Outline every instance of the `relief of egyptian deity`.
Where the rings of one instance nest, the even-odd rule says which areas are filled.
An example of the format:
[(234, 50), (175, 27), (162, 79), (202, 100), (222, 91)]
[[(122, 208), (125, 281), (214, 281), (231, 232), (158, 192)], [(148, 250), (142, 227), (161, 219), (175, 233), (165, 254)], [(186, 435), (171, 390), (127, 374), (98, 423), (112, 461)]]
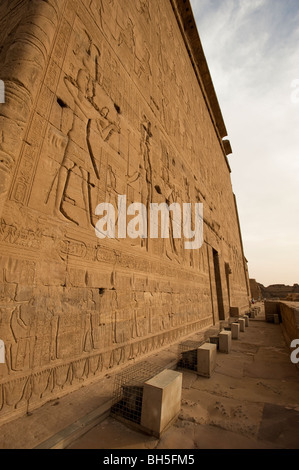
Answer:
[(145, 20), (148, 22), (150, 22), (151, 18), (150, 9), (150, 5), (149, 0), (137, 0), (137, 3), (136, 8), (139, 13), (144, 16)]
[[(150, 141), (152, 137), (151, 127), (151, 123), (148, 119), (146, 115), (142, 115), (142, 120), (140, 126), (140, 161), (138, 170), (132, 175), (127, 175), (127, 182), (130, 184), (139, 181), (139, 192), (141, 200), (140, 202), (146, 207), (147, 211), (147, 227), (149, 227), (150, 204), (152, 201), (152, 165), (150, 155)], [(144, 239), (141, 239), (141, 247), (146, 247), (147, 252), (149, 248), (149, 242), (148, 238)]]
[[(72, 126), (67, 135), (67, 140), (60, 169), (55, 177), (57, 184), (54, 213), (60, 218), (66, 219), (79, 225), (78, 221), (69, 214), (64, 202), (68, 200), (67, 191), (70, 175), (77, 168), (82, 178), (81, 190), (88, 223), (94, 226), (92, 217), (91, 188), (95, 186), (95, 182), (100, 180), (99, 168), (97, 163), (102, 146), (109, 141), (114, 133), (120, 133), (120, 123), (110, 118), (110, 109), (105, 103), (103, 107), (99, 106), (99, 98), (97, 94), (99, 87), (99, 80), (98, 65), (100, 53), (97, 47), (90, 41), (88, 50), (82, 61), (82, 67), (78, 70), (76, 79), (65, 75), (64, 82), (69, 94), (73, 98), (74, 104)], [(51, 190), (56, 182), (52, 181)], [(96, 141), (90, 137), (96, 135)], [(72, 205), (77, 205), (75, 200)]]
[(10, 321), (10, 333), (11, 339), (8, 354), (8, 367), (14, 371), (21, 371), (25, 368), (32, 366), (32, 358), (34, 337), (30, 336), (30, 329), (34, 320), (28, 310), (25, 306), (19, 307), (12, 309)]
[(114, 23), (114, 17), (116, 14), (117, 9), (117, 5), (115, 5), (115, 0), (90, 0), (89, 6), (92, 16), (95, 20), (97, 24), (101, 29), (104, 34), (108, 36), (110, 32), (114, 37), (113, 31), (107, 29), (113, 27)]

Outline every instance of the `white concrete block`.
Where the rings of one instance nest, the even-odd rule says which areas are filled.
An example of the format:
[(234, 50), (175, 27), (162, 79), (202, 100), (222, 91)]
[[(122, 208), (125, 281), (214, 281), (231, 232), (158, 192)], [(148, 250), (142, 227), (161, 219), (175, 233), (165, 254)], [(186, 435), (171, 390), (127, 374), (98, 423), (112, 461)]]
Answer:
[(245, 326), (248, 327), (249, 327), (249, 316), (245, 314), (244, 316), (245, 322)]
[(231, 327), (232, 339), (238, 340), (240, 335), (240, 324), (235, 322), (231, 324)]
[(197, 372), (198, 374), (206, 377), (210, 377), (212, 373), (216, 366), (216, 362), (217, 344), (206, 343), (198, 348), (197, 353)]
[(180, 412), (181, 406), (182, 382), (182, 373), (171, 370), (164, 370), (144, 384), (143, 395), (141, 419), (141, 426), (152, 433), (154, 436), (160, 437), (161, 433), (173, 422)]
[(241, 318), (240, 319), (239, 317), (238, 322), (240, 325), (240, 332), (245, 332), (245, 319)]
[(221, 331), (219, 335), (219, 351), (225, 353), (229, 354), (231, 347), (232, 335), (231, 331)]

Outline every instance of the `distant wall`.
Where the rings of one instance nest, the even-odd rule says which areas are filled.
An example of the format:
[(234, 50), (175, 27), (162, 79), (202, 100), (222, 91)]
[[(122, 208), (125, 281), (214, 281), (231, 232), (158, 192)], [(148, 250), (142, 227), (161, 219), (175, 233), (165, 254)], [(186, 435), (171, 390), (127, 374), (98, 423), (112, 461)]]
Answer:
[(281, 319), (287, 335), (291, 341), (294, 339), (299, 339), (299, 303), (287, 302), (279, 302), (280, 309)]
[(263, 298), (281, 299), (285, 299), (289, 297), (290, 296), (295, 296), (295, 300), (297, 295), (299, 295), (299, 285), (297, 284), (292, 285), (294, 286), (289, 286), (281, 284), (269, 285), (271, 286), (266, 287), (261, 284), (258, 284), (258, 288), (260, 289)]
[(256, 300), (261, 299), (262, 297), (262, 293), (259, 285), (256, 281), (255, 279), (250, 279), (250, 285), (251, 297)]

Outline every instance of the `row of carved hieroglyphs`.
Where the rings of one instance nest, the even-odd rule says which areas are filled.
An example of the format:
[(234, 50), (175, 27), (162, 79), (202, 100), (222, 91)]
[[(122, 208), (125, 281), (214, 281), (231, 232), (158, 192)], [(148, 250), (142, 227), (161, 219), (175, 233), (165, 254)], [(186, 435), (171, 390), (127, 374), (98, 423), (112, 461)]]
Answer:
[[(28, 176), (28, 171), (32, 176), (32, 158), (27, 158), (26, 142), (28, 126), (32, 123), (33, 113), (33, 104), (35, 100), (45, 73), (46, 64), (55, 35), (59, 17), (65, 1), (58, 3), (54, 0), (48, 2), (43, 2), (38, 5), (34, 2), (24, 2), (10, 5), (12, 12), (4, 17), (9, 20), (4, 24), (5, 38), (0, 53), (0, 74), (5, 82), (6, 92), (6, 102), (2, 105), (0, 118), (1, 126), (0, 152), (1, 156), (0, 175), (1, 179), (0, 194), (0, 216), (9, 191), (15, 167), (19, 162), (19, 153), (25, 155), (19, 177), (14, 186), (17, 199), (21, 197), (24, 185), (24, 181)], [(34, 127), (36, 132), (41, 131), (40, 127)], [(34, 148), (30, 154), (34, 153)]]
[(78, 386), (77, 384), (88, 379), (92, 379), (95, 375), (121, 364), (131, 359), (142, 356), (167, 345), (181, 337), (209, 326), (211, 320), (209, 318), (160, 335), (151, 337), (145, 340), (136, 342), (120, 348), (116, 348), (110, 351), (85, 358), (52, 368), (48, 368), (28, 376), (21, 376), (17, 379), (13, 379), (9, 382), (3, 382), (0, 386), (0, 418), (4, 419), (7, 414), (11, 413), (12, 409), (17, 410), (27, 409), (42, 400), (44, 401), (60, 395), (67, 389)]

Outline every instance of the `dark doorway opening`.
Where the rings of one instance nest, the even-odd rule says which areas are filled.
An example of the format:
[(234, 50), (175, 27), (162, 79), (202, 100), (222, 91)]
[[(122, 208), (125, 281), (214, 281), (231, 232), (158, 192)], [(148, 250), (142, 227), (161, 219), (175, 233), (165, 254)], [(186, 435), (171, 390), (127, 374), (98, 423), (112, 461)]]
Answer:
[(217, 296), (218, 310), (219, 316), (219, 320), (223, 320), (225, 319), (224, 308), (223, 300), (222, 285), (221, 280), (220, 269), (219, 256), (217, 251), (213, 249), (213, 259), (214, 265), (215, 277)]

